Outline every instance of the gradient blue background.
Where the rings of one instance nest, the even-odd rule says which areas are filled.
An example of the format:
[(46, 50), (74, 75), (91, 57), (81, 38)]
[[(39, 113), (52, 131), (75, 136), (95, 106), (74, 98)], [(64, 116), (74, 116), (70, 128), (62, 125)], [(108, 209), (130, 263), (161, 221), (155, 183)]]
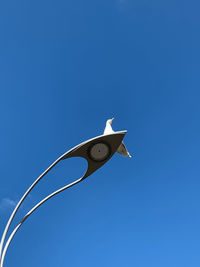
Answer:
[[(200, 74), (200, 34), (199, 1), (179, 0), (158, 1), (136, 0), (71, 1), (57, 0), (24, 1), (2, 0), (0, 4), (0, 160), (0, 234), (16, 202), (36, 177), (50, 165), (58, 156), (79, 143), (102, 133), (107, 119), (114, 116), (113, 126), (114, 130), (129, 130), (124, 140), (133, 158), (129, 159), (117, 154), (103, 167), (82, 183), (61, 194), (41, 207), (24, 225), (17, 234), (9, 248), (4, 267), (66, 266), (75, 267), (123, 266), (152, 267), (200, 267), (200, 137), (200, 106)], [(38, 201), (52, 191), (81, 176), (86, 166), (85, 161), (78, 159), (70, 159), (56, 167), (31, 193), (21, 208), (17, 217), (15, 223)]]

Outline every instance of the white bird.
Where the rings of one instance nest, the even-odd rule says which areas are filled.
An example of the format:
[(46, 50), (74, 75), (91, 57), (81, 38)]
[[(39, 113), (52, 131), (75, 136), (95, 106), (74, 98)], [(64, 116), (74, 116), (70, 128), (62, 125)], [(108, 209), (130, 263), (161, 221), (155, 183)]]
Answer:
[[(104, 130), (104, 135), (110, 134), (114, 133), (114, 132), (111, 125), (113, 120), (115, 119), (113, 117), (112, 119), (108, 119), (106, 123), (106, 126)], [(123, 155), (124, 156), (129, 156), (127, 157), (131, 158), (131, 156), (126, 148), (124, 143), (122, 142), (119, 147), (118, 146), (117, 152)]]

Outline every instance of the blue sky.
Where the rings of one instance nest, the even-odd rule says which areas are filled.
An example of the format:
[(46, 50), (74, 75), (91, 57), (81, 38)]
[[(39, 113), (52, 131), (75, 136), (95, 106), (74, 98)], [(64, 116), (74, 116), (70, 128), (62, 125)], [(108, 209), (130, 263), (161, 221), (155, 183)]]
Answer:
[[(200, 83), (199, 72), (200, 66), (199, 1), (160, 1), (132, 0), (80, 1), (45, 1), (8, 1), (2, 0), (0, 4), (0, 145), (1, 149), (0, 158), (0, 234), (3, 229), (16, 202), (30, 185), (56, 158), (69, 149), (83, 141), (103, 133), (106, 120), (114, 115), (113, 130), (129, 130), (124, 140), (133, 158), (129, 159), (117, 154), (104, 166), (82, 183), (59, 195), (44, 205), (26, 221), (15, 237), (9, 249), (4, 266), (33, 266), (108, 267), (112, 266), (163, 267), (196, 267), (200, 265), (200, 193), (200, 167), (199, 162), (200, 152), (199, 93)], [(80, 159), (70, 159), (59, 165), (40, 182), (23, 204), (12, 226), (38, 201), (54, 190), (81, 176), (85, 169), (85, 162)]]

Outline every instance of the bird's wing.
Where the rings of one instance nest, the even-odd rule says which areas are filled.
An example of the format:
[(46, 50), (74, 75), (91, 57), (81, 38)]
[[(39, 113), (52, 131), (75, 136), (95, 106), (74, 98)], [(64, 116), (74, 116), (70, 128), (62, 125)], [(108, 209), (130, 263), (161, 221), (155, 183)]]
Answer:
[(125, 156), (131, 157), (131, 156), (126, 148), (125, 144), (122, 142), (119, 147), (118, 146), (117, 152)]
[(125, 154), (127, 150), (123, 142), (122, 142), (118, 148), (117, 152), (124, 155)]

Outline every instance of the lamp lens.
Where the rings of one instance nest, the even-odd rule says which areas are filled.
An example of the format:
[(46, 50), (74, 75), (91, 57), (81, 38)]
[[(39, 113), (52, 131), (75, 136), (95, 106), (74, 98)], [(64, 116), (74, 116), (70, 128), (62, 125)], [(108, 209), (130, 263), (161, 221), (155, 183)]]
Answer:
[(109, 155), (110, 150), (107, 144), (100, 142), (102, 143), (98, 143), (92, 146), (90, 150), (90, 155), (93, 160), (98, 161), (102, 161), (106, 159)]

